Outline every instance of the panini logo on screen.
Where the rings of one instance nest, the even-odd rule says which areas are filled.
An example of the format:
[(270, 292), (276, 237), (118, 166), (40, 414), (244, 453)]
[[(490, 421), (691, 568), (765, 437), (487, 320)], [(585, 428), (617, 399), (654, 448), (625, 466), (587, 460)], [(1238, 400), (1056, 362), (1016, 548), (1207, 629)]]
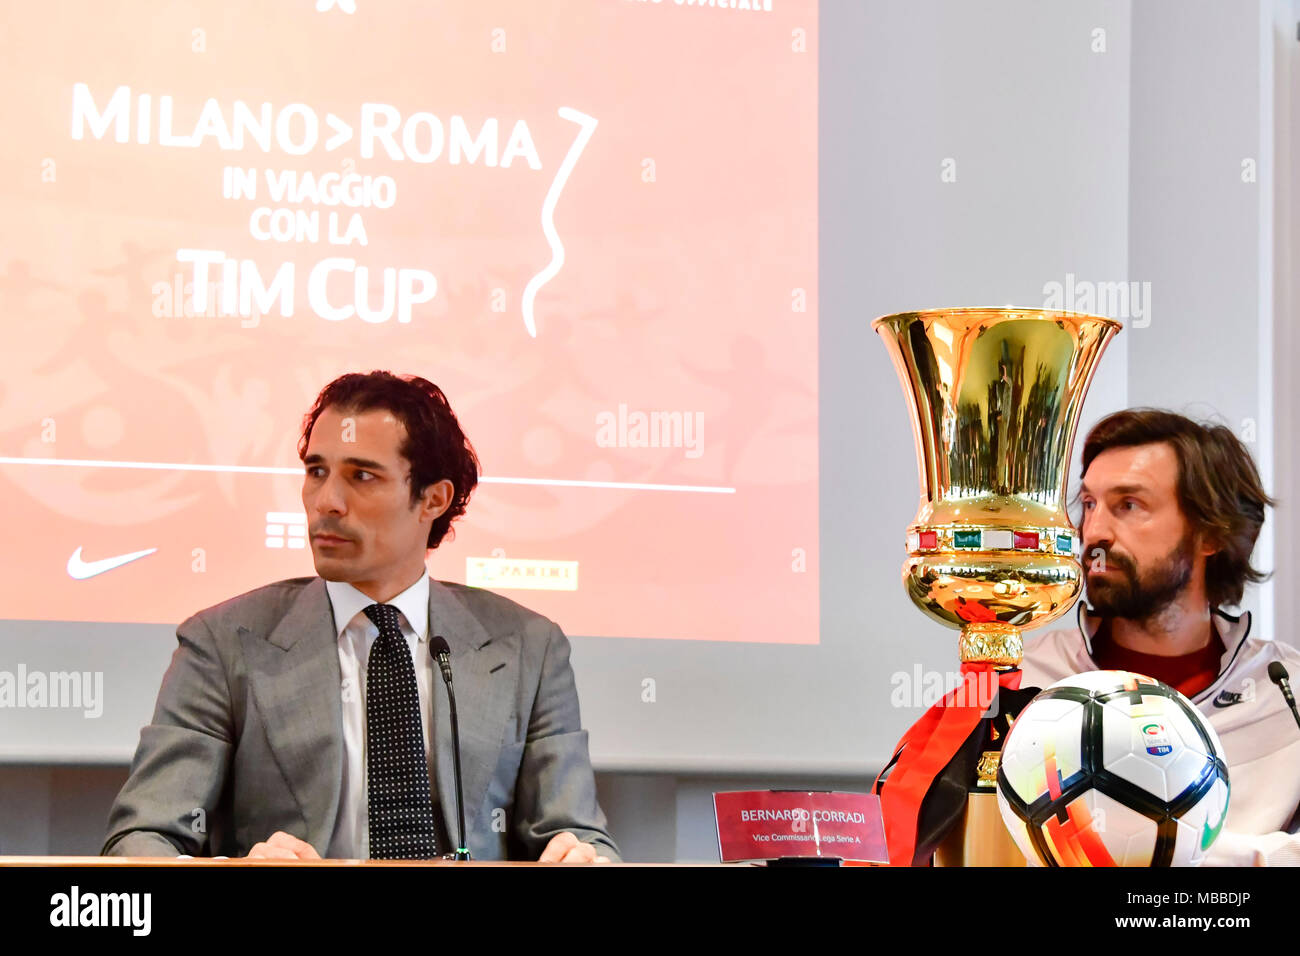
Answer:
[(701, 7), (748, 12), (762, 12), (771, 13), (773, 9), (773, 0), (627, 0), (627, 2), (652, 6), (656, 5), (682, 7)]
[(557, 590), (576, 591), (578, 586), (578, 562), (498, 558), (472, 558), (467, 558), (466, 583), (470, 586), (488, 588), (508, 588), (538, 590)]

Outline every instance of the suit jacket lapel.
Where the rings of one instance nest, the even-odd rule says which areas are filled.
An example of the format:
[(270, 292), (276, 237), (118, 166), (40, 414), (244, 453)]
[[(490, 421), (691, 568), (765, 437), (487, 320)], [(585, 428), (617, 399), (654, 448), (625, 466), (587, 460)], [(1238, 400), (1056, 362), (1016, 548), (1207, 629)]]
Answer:
[(258, 634), (243, 625), (239, 628), (248, 666), (249, 682), (265, 727), (270, 747), (306, 819), (308, 830), (305, 838), (324, 857), (331, 837), (338, 809), (342, 783), (342, 729), (341, 678), (336, 630), (324, 580), (317, 577), (304, 588), (290, 609), (269, 635)]
[[(451, 649), (451, 665), (457, 700), (467, 836), (475, 830), (475, 815), (482, 802), (499, 757), (518, 677), (509, 665), (517, 656), (517, 634), (489, 634), (451, 589), (430, 578), (429, 612), (430, 634), (445, 637)], [(457, 839), (456, 798), (449, 704), (445, 685), (435, 663), (434, 698), (437, 706), (435, 731), (437, 786), (447, 833), (453, 844)]]

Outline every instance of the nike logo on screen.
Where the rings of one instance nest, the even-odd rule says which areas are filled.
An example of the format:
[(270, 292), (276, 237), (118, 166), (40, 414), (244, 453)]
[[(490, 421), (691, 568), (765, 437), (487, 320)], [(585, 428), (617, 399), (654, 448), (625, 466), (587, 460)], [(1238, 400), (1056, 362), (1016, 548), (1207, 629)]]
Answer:
[(82, 548), (78, 547), (68, 560), (67, 567), (67, 572), (73, 579), (84, 580), (121, 566), (155, 552), (158, 548), (152, 548), (89, 562), (82, 560)]

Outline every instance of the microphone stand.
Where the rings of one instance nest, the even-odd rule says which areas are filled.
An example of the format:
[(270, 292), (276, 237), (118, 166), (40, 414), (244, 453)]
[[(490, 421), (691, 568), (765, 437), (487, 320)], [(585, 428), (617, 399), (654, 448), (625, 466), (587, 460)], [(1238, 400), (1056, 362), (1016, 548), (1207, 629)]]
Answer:
[(432, 647), (448, 692), (451, 727), (453, 742), (453, 764), (457, 802), (458, 844), (453, 856), (456, 861), (469, 861), (471, 856), (466, 844), (463, 787), (462, 783), (457, 708), (450, 664), (450, 649), (445, 639), (436, 635), (432, 640)]

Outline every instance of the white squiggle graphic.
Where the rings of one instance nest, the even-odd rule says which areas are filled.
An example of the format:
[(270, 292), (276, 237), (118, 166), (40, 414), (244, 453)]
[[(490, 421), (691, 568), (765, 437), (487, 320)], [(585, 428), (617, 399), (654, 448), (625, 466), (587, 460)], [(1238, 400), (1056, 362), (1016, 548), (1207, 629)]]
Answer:
[(564, 247), (554, 226), (553, 215), (560, 194), (577, 161), (598, 124), (596, 119), (570, 107), (561, 107), (558, 111), (559, 117), (579, 124), (580, 130), (570, 147), (544, 199), (542, 210), (542, 229), (552, 251), (552, 259), (546, 267), (531, 278), (525, 288), (522, 300), (522, 313), (526, 328), (530, 336), (536, 338), (536, 329), (533, 306), (538, 290), (559, 272), (565, 261)]

